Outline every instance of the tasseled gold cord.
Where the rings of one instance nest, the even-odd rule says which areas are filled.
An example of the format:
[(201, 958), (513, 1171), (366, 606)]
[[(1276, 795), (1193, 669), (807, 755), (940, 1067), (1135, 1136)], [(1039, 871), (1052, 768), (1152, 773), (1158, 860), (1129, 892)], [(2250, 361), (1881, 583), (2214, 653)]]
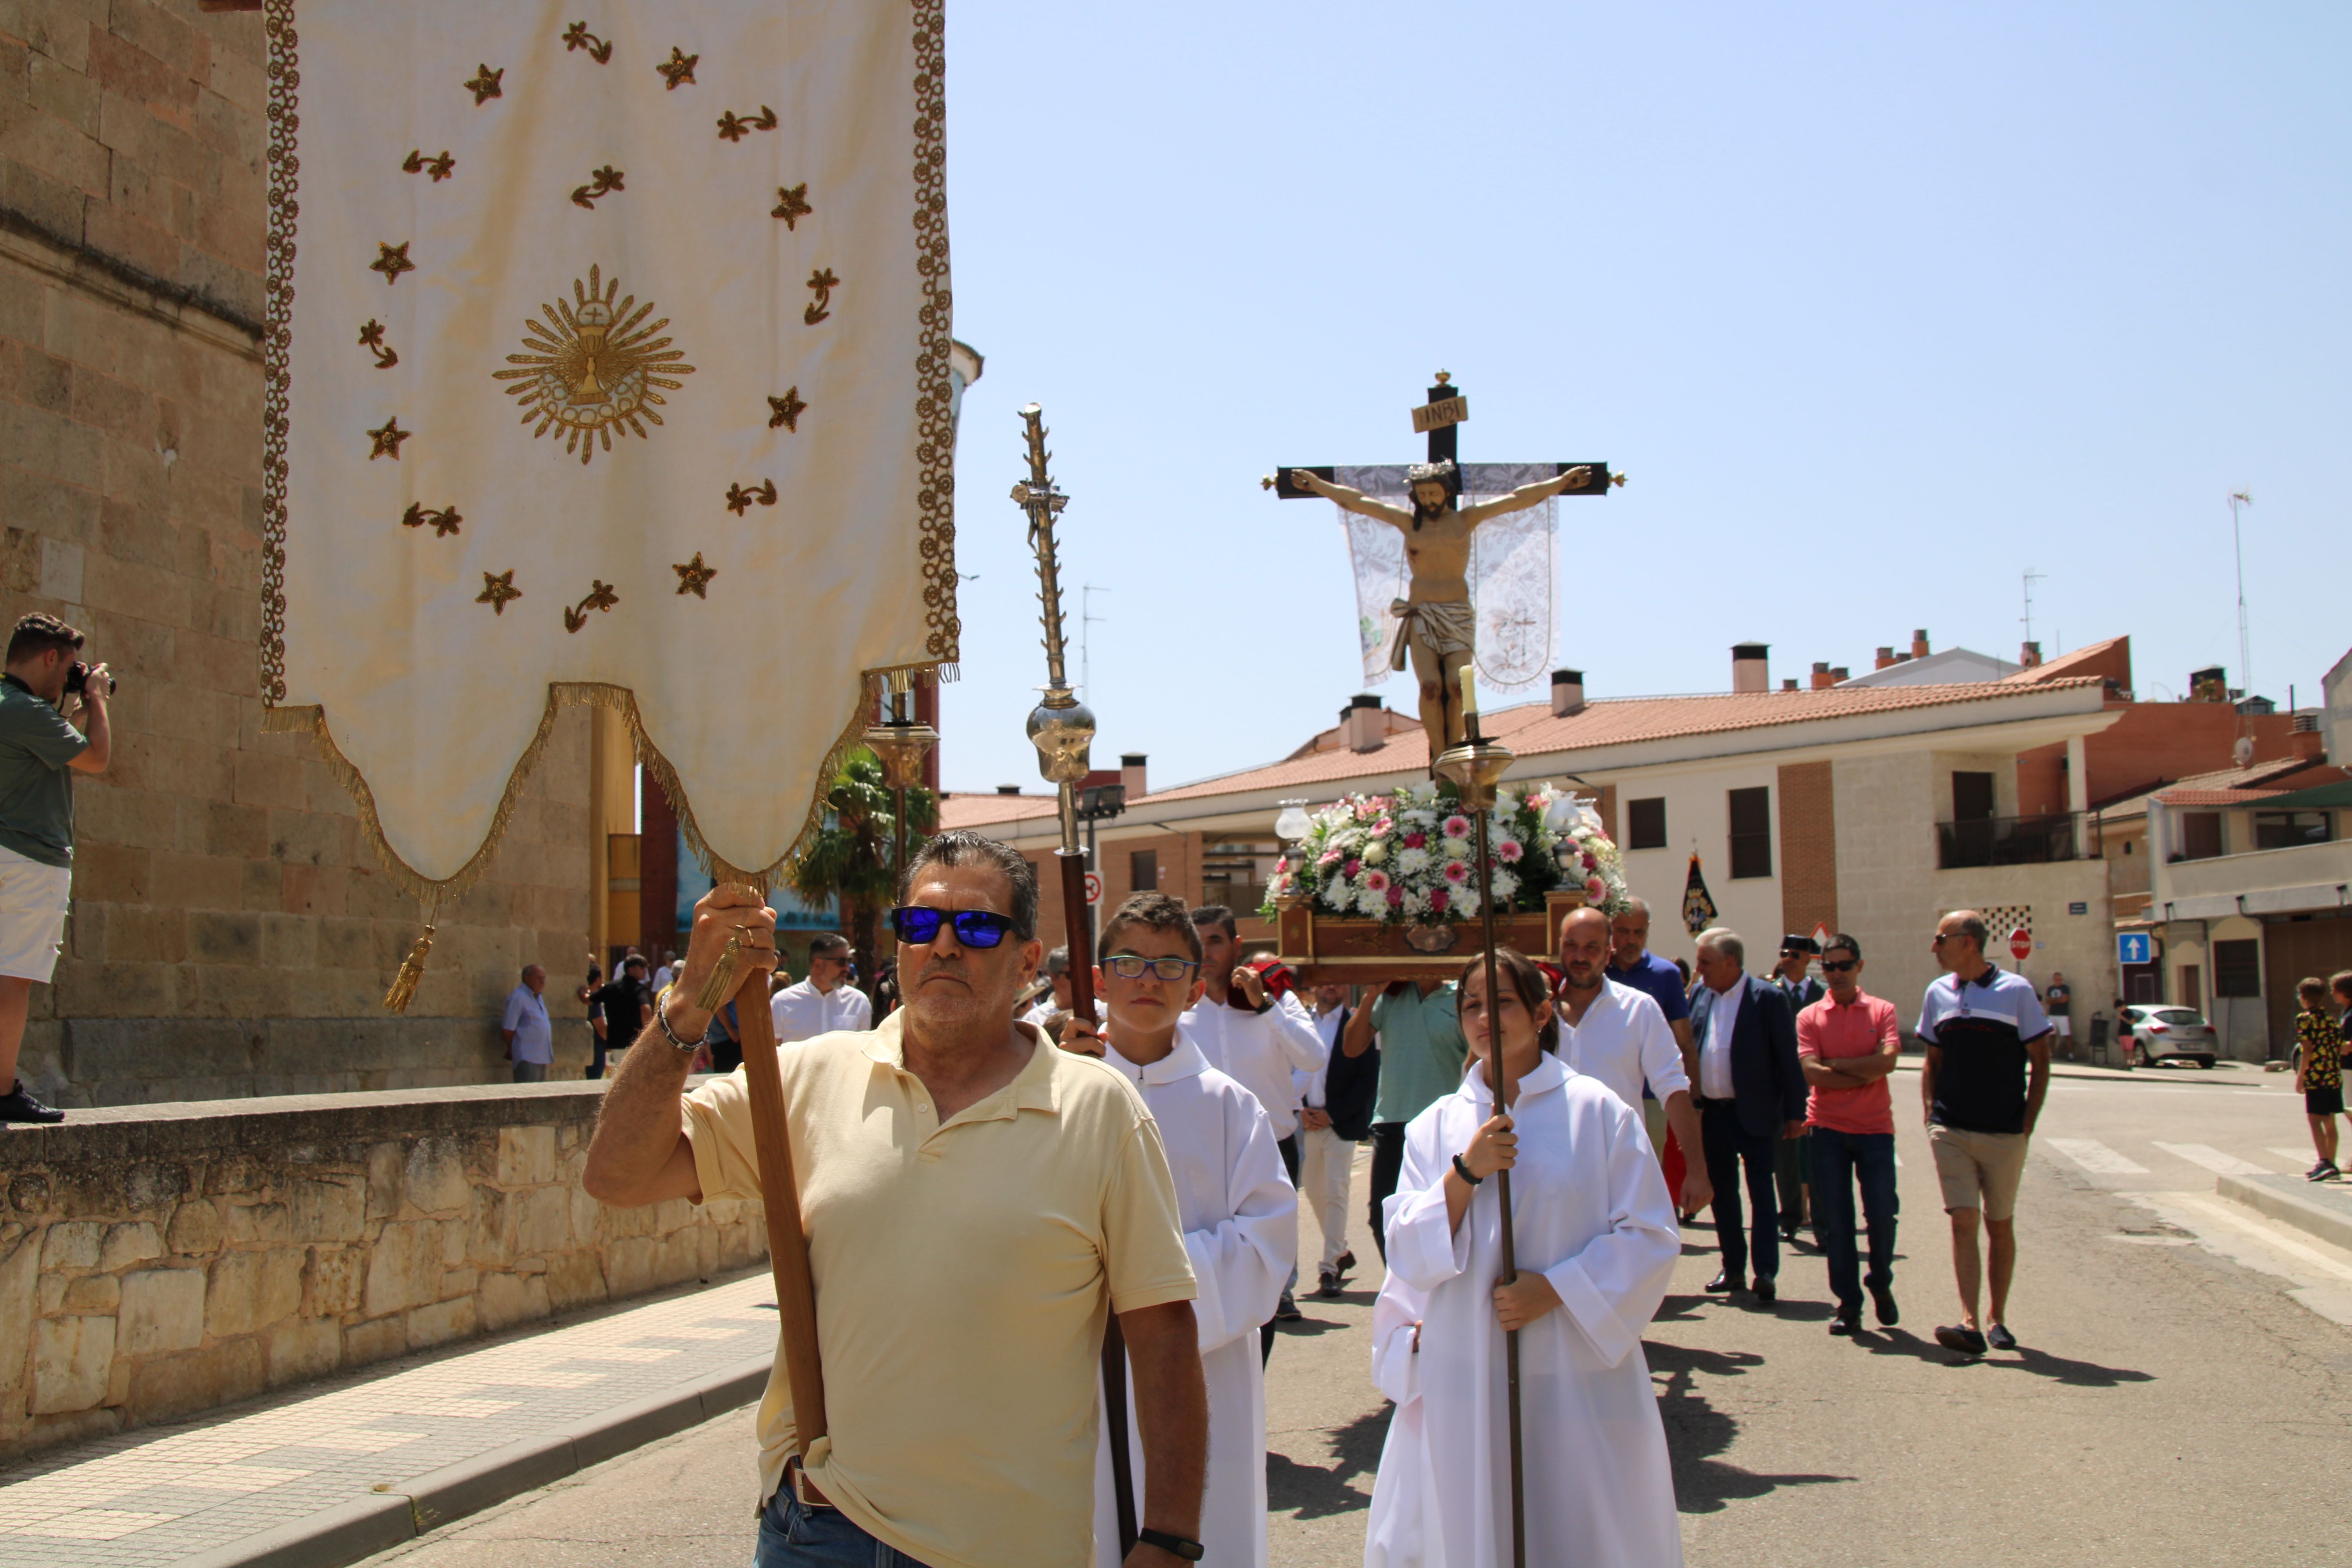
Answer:
[(384, 1008), (394, 1014), (405, 1014), (420, 984), (436, 928), (428, 923), (403, 963), (383, 999)]
[(743, 940), (743, 930), (739, 926), (730, 935), (720, 957), (700, 992), (697, 1004), (698, 1009), (706, 1013), (716, 1013), (732, 999), (735, 992), (739, 957)]

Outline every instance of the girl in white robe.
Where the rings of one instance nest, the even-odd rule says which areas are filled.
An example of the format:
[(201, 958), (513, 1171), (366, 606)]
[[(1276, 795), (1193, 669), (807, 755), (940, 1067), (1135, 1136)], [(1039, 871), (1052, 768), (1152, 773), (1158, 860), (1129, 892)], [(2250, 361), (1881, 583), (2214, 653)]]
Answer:
[[(1289, 1182), (1266, 1116), (1254, 1093), (1208, 1064), (1203, 1053), (1177, 1028), (1176, 1018), (1200, 996), (1198, 939), (1183, 903), (1161, 894), (1143, 894), (1122, 905), (1105, 924), (1095, 985), (1111, 1017), (1108, 1050), (1085, 1020), (1074, 1018), (1063, 1047), (1097, 1055), (1136, 1084), (1159, 1129), (1174, 1181), (1184, 1238), (1199, 1292), (1192, 1303), (1208, 1396), (1208, 1454), (1200, 1535), (1205, 1563), (1233, 1568), (1266, 1568), (1265, 1420), (1258, 1328), (1271, 1318), (1297, 1255), (1297, 1194)], [(1095, 1538), (1097, 1568), (1119, 1568), (1108, 1423), (1098, 1425)], [(1128, 1426), (1139, 1523), (1145, 1494), (1146, 1467), (1129, 1375)], [(1191, 963), (1179, 982), (1161, 981), (1155, 973), (1122, 974), (1137, 959)], [(1121, 1045), (1148, 1059), (1139, 1064), (1121, 1053)]]
[[(1429, 1107), (1408, 1126), (1402, 1176), (1387, 1211), (1388, 1277), (1374, 1310), (1374, 1380), (1396, 1405), (1375, 1483), (1366, 1549), (1366, 1568), (1497, 1568), (1511, 1562), (1505, 1323), (1519, 1328), (1525, 1506), (1528, 1562), (1548, 1568), (1676, 1568), (1683, 1562), (1668, 1453), (1640, 1337), (1662, 1300), (1681, 1247), (1672, 1203), (1637, 1112), (1551, 1054), (1557, 1032), (1542, 975), (1522, 954), (1498, 949), (1503, 1046), (1514, 1068), (1516, 1104), (1496, 1117), (1489, 1080), (1484, 958), (1472, 960), (1460, 980), (1460, 1021), (1474, 1062), (1461, 1089)], [(1511, 1170), (1518, 1282), (1502, 1288), (1496, 1169)], [(1456, 1154), (1480, 1180), (1474, 1184), (1454, 1172)]]

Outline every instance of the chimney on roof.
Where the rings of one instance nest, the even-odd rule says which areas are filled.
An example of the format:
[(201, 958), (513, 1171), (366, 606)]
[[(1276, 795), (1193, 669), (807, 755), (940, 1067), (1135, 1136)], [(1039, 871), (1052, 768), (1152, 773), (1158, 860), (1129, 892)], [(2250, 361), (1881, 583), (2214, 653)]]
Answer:
[(1352, 699), (1348, 709), (1344, 710), (1344, 739), (1351, 752), (1369, 752), (1381, 749), (1386, 740), (1386, 725), (1382, 701), (1377, 695), (1360, 694)]
[(1898, 662), (1893, 647), (1889, 645), (1877, 647), (1875, 653), (1874, 669), (1882, 670), (1890, 668)]
[(1849, 667), (1832, 667), (1830, 673), (1832, 685), (1841, 684), (1852, 678)]
[(1824, 689), (1834, 684), (1830, 664), (1826, 661), (1815, 661), (1812, 666), (1810, 681), (1810, 689)]
[(1784, 692), (1794, 692), (1800, 689), (1799, 683), (1795, 678), (1783, 678), (1780, 689)]
[(2040, 667), (2043, 661), (2040, 641), (2026, 641), (2022, 643), (2021, 661), (2021, 668), (2032, 668)]
[(2229, 700), (2226, 683), (2225, 667), (2215, 666), (2191, 671), (2189, 677), (2189, 700), (2225, 701)]
[(1583, 674), (1580, 670), (1560, 669), (1551, 673), (1551, 710), (1555, 716), (1563, 717), (1571, 716), (1582, 710), (1586, 705)]
[(1931, 651), (1927, 629), (1921, 628), (1914, 631), (1910, 650), (1910, 657), (1915, 659), (1927, 658)]
[(997, 795), (1001, 796), (1018, 796), (1021, 793), (1021, 786), (1017, 784), (1000, 784), (996, 788)]
[(1130, 804), (1139, 801), (1147, 793), (1147, 755), (1143, 753), (1122, 753), (1120, 757), (1120, 774), (1126, 801)]
[(1769, 645), (1758, 643), (1742, 643), (1732, 647), (1733, 691), (1737, 693), (1765, 692), (1770, 689), (1769, 668)]

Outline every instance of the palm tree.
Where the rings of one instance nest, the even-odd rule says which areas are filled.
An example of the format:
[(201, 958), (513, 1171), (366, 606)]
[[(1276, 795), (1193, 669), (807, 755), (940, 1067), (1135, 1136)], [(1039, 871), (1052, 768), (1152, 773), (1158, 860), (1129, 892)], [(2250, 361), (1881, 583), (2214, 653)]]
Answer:
[[(892, 792), (884, 784), (881, 764), (870, 751), (861, 747), (851, 752), (827, 793), (825, 819), (811, 845), (786, 868), (785, 879), (802, 900), (818, 909), (836, 900), (855, 954), (863, 988), (870, 994), (877, 971), (875, 955), (878, 916), (894, 900), (898, 868), (893, 862), (897, 809)], [(938, 800), (932, 791), (916, 786), (907, 791), (908, 855), (913, 856), (936, 826)]]

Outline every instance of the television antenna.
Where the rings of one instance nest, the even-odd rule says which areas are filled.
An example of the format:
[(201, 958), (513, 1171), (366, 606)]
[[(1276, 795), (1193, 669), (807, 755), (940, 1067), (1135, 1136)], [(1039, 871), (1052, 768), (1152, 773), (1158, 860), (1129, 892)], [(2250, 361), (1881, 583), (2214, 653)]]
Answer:
[(2022, 584), (2024, 640), (2029, 643), (2032, 642), (2033, 583), (2045, 579), (2046, 575), (2030, 568), (2022, 574)]
[(2242, 555), (2241, 538), (2241, 509), (2252, 505), (2250, 491), (2239, 490), (2230, 493), (2229, 504), (2232, 521), (2233, 555), (2236, 563), (2238, 630), (2241, 647), (2240, 673), (2242, 689), (2251, 697), (2254, 689), (2251, 674), (2250, 635), (2243, 584)]

